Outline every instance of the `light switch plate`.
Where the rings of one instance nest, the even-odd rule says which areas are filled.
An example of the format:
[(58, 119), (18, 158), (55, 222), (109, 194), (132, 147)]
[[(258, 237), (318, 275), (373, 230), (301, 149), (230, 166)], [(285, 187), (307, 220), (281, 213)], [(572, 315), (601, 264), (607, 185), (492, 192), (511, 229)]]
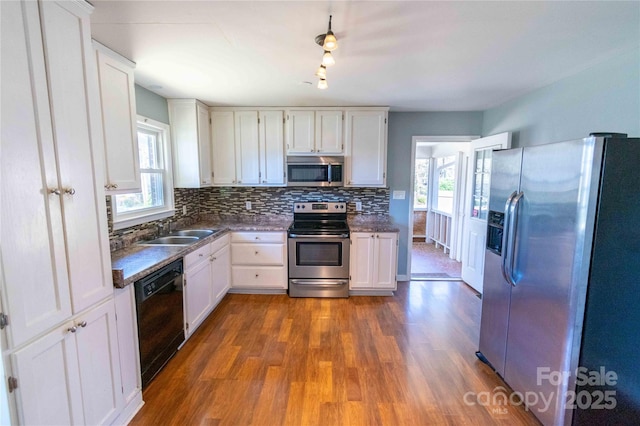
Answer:
[(394, 190), (393, 193), (393, 199), (405, 199), (406, 197), (406, 191), (402, 190)]

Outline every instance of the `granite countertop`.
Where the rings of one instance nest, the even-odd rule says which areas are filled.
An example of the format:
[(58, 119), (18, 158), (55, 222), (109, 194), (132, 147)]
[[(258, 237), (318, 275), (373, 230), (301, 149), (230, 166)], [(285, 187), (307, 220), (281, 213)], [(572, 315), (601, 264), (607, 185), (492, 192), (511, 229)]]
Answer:
[(215, 218), (201, 221), (189, 226), (188, 229), (212, 229), (217, 231), (213, 234), (200, 240), (196, 243), (188, 246), (144, 246), (135, 244), (111, 253), (113, 282), (115, 287), (122, 288), (132, 283), (199, 248), (232, 231), (286, 231), (290, 225), (292, 217), (266, 218), (258, 216), (245, 218), (230, 217), (226, 218)]
[(351, 232), (400, 232), (399, 228), (388, 215), (356, 215), (348, 218), (348, 224)]

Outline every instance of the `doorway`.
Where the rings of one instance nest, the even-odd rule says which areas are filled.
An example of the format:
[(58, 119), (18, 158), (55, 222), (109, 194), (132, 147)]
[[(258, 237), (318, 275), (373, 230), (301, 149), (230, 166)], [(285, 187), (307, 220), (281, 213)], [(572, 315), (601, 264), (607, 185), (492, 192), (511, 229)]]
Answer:
[(461, 137), (414, 137), (412, 149), (412, 181), (411, 202), (408, 268), (412, 280), (461, 280), (461, 241), (463, 229), (462, 213), (464, 209), (464, 197), (466, 185), (466, 173), (470, 142), (475, 136)]

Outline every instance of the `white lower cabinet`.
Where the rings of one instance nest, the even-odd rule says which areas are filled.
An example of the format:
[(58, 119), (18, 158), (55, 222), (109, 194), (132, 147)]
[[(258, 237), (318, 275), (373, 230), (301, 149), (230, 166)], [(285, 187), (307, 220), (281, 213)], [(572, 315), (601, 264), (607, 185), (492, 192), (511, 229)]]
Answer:
[(122, 391), (124, 402), (124, 407), (114, 424), (127, 424), (135, 414), (142, 406), (141, 379), (136, 309), (134, 289), (133, 284), (121, 289), (116, 287), (114, 295), (119, 354)]
[(113, 298), (86, 313), (68, 322), (37, 340), (12, 354), (11, 359), (15, 374), (19, 379), (16, 392), (20, 424), (110, 424), (119, 414), (123, 405), (120, 365)]
[(233, 232), (231, 239), (231, 263), (232, 289), (281, 291), (287, 289), (286, 233), (282, 232)]
[(397, 266), (397, 249), (398, 233), (351, 232), (350, 270), (350, 290), (397, 290), (396, 274)]
[(198, 328), (228, 291), (230, 286), (230, 276), (229, 235), (225, 235), (185, 256), (184, 261), (185, 270), (184, 277), (185, 329), (185, 335), (187, 339)]

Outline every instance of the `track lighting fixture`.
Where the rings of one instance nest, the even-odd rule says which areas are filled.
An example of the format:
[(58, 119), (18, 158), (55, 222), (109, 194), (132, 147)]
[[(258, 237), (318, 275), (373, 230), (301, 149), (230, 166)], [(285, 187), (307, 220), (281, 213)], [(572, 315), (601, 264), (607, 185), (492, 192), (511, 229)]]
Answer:
[(326, 67), (334, 65), (335, 61), (331, 52), (335, 50), (338, 46), (336, 37), (331, 28), (332, 15), (330, 15), (327, 33), (316, 36), (315, 42), (322, 47), (324, 51), (321, 64), (315, 75), (320, 78), (318, 85), (318, 89), (325, 89), (329, 87), (326, 80), (327, 75)]

